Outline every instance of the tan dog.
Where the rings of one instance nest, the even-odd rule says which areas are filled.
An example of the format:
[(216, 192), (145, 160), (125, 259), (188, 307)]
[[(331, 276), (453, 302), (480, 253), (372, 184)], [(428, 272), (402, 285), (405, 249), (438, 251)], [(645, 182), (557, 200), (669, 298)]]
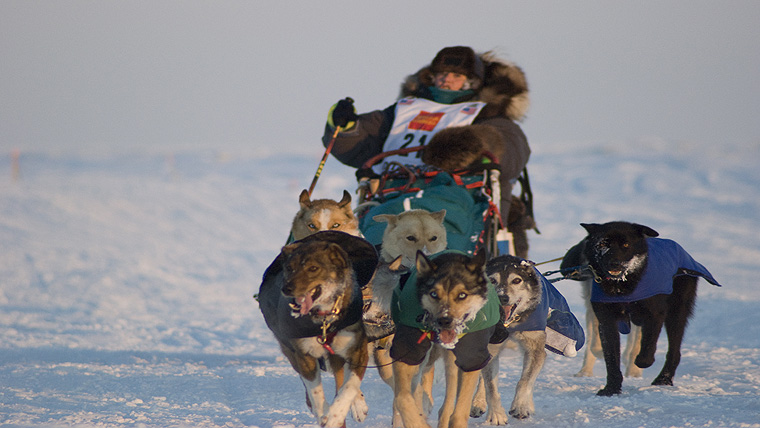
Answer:
[[(389, 214), (381, 214), (373, 217), (374, 221), (388, 223), (383, 235), (381, 250), (381, 263), (389, 264), (400, 257), (403, 268), (410, 268), (416, 264), (416, 252), (420, 251), (427, 255), (435, 254), (445, 249), (447, 245), (446, 229), (443, 224), (446, 209), (431, 214), (428, 210), (416, 209), (395, 215)], [(393, 388), (393, 372), (391, 366), (392, 360), (388, 354), (392, 336), (385, 338), (370, 344), (371, 352), (378, 368), (380, 376), (387, 384)], [(421, 379), (422, 387), (419, 391), (422, 401), (425, 414), (429, 413), (433, 406), (432, 387), (434, 379), (433, 363), (440, 357), (440, 353), (436, 348), (428, 362), (423, 368), (423, 374)], [(390, 295), (388, 295), (384, 306), (377, 306), (386, 314), (390, 314)], [(376, 287), (392, 291), (398, 281), (400, 274), (396, 274), (396, 283), (391, 287), (381, 285)]]
[(426, 210), (414, 209), (396, 215), (390, 214), (380, 214), (373, 217), (374, 221), (388, 223), (383, 235), (381, 250), (381, 259), (390, 262), (399, 256), (403, 257), (402, 264), (409, 268), (415, 265), (416, 252), (420, 251), (427, 255), (435, 254), (445, 249), (447, 244), (446, 230), (443, 223), (447, 210), (442, 210), (432, 213)]
[(338, 202), (331, 199), (323, 199), (311, 200), (307, 190), (303, 190), (299, 197), (300, 209), (295, 216), (292, 224), (291, 233), (293, 240), (297, 241), (316, 232), (329, 230), (345, 232), (355, 236), (360, 236), (358, 221), (351, 210), (351, 195), (344, 190), (342, 199)]
[[(309, 236), (285, 247), (266, 272), (258, 294), (259, 305), (265, 320), (280, 345), (281, 350), (301, 378), (306, 390), (307, 403), (321, 426), (334, 427), (344, 426), (347, 413), (350, 409), (355, 420), (362, 422), (369, 411), (359, 388), (368, 363), (367, 340), (362, 323), (362, 298), (360, 288), (369, 281), (377, 263), (377, 254), (373, 246), (365, 240), (340, 232), (324, 231)], [(336, 395), (332, 405), (326, 401), (321, 379), (319, 362), (326, 360), (335, 376)]]
[(417, 378), (423, 365), (433, 349), (442, 350), (446, 369), (446, 392), (444, 402), (439, 412), (438, 427), (467, 427), (473, 398), (480, 374), (480, 369), (486, 365), (490, 359), (488, 344), (499, 318), (498, 298), (494, 290), (490, 290), (485, 274), (485, 251), (481, 250), (473, 257), (457, 252), (445, 252), (430, 259), (420, 252), (417, 253), (416, 270), (401, 290), (394, 294), (393, 315), (397, 328), (392, 347), (394, 382), (394, 413), (399, 412), (405, 428), (428, 427), (419, 398)]

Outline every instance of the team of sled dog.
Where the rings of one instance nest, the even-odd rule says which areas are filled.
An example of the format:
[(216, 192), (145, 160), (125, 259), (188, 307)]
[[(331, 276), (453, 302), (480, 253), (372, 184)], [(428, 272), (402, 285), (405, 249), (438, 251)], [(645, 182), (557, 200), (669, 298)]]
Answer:
[[(306, 390), (306, 402), (321, 426), (342, 427), (349, 412), (356, 421), (363, 421), (369, 411), (360, 387), (367, 367), (377, 367), (381, 378), (393, 389), (393, 426), (428, 427), (427, 418), (433, 407), (433, 378), (436, 360), (443, 360), (446, 384), (444, 401), (438, 413), (438, 427), (466, 427), (469, 418), (486, 414), (486, 424), (505, 425), (509, 417), (528, 418), (534, 411), (533, 386), (546, 358), (545, 349), (570, 357), (584, 344), (583, 330), (575, 341), (556, 326), (578, 324), (563, 299), (530, 261), (503, 254), (487, 260), (484, 250), (472, 255), (446, 249), (445, 211), (410, 210), (397, 215), (381, 214), (372, 220), (387, 223), (379, 251), (362, 237), (351, 207), (351, 195), (345, 191), (340, 202), (328, 199), (311, 200), (306, 189), (299, 196), (300, 209), (293, 220), (291, 240), (266, 270), (257, 298), (267, 324), (279, 342), (282, 351), (301, 378)], [(641, 369), (653, 365), (657, 340), (664, 324), (668, 340), (666, 360), (653, 385), (671, 385), (680, 359), (681, 341), (695, 302), (698, 276), (719, 285), (706, 269), (695, 261), (674, 241), (658, 238), (658, 233), (647, 226), (622, 221), (602, 224), (581, 224), (589, 234), (566, 253), (560, 266), (566, 278), (581, 281), (587, 306), (585, 331), (588, 338), (583, 366), (577, 376), (591, 376), (595, 358), (603, 358), (607, 369), (607, 382), (597, 395), (608, 396), (622, 393), (620, 333), (630, 333), (624, 361), (627, 366), (626, 376), (641, 376)], [(523, 369), (508, 413), (502, 406), (498, 388), (499, 353), (511, 340), (523, 350)], [(320, 376), (328, 367), (335, 377), (336, 394), (331, 403), (326, 399)]]

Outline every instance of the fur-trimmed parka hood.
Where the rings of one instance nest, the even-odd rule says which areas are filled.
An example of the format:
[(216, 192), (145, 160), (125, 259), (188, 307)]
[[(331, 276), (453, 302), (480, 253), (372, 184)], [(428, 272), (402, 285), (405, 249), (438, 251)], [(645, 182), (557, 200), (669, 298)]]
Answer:
[[(514, 121), (520, 121), (524, 119), (530, 104), (528, 87), (524, 72), (520, 67), (512, 63), (499, 59), (491, 52), (478, 54), (484, 66), (484, 81), (478, 87), (474, 87), (476, 94), (474, 99), (488, 103), (479, 117), (493, 117), (503, 115)], [(429, 64), (406, 78), (401, 88), (400, 98), (411, 96), (421, 96), (429, 86), (433, 86), (434, 75)]]

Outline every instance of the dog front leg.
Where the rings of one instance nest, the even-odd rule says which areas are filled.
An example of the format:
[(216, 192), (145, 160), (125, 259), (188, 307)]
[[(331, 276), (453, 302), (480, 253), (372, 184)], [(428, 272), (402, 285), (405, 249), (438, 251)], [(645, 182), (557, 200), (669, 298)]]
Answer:
[[(584, 290), (584, 296), (586, 303), (586, 323), (587, 341), (581, 370), (574, 375), (577, 377), (589, 377), (593, 376), (593, 368), (597, 358), (602, 358), (603, 356), (599, 335), (599, 323), (589, 300), (590, 291)], [(582, 287), (591, 287), (590, 283), (583, 283)]]
[[(338, 355), (331, 355), (329, 358), (331, 368), (334, 374), (336, 390), (335, 398), (332, 405), (329, 406), (330, 412), (326, 419), (331, 419), (334, 413), (343, 414), (344, 421), (350, 407), (353, 418), (358, 422), (363, 422), (368, 413), (368, 408), (363, 394), (360, 389), (360, 384), (363, 377), (368, 359), (368, 355), (365, 350), (364, 354), (354, 354), (353, 359), (346, 360)], [(352, 383), (354, 377), (358, 377), (358, 384)], [(354, 397), (346, 404), (350, 397)], [(346, 373), (349, 373), (346, 380)]]
[(665, 321), (665, 325), (668, 341), (668, 349), (663, 367), (660, 373), (651, 384), (655, 385), (665, 385), (672, 386), (674, 377), (681, 358), (681, 347), (688, 321), (692, 314), (696, 299), (697, 287), (697, 278), (688, 276), (681, 276), (674, 279), (673, 286), (673, 292), (668, 299), (668, 305), (669, 309)]
[(395, 421), (395, 413), (398, 412), (405, 428), (430, 428), (426, 421), (421, 408), (419, 408), (412, 392), (412, 384), (419, 371), (419, 366), (409, 365), (400, 361), (395, 361), (392, 366), (393, 367), (394, 387), (394, 398), (393, 402), (394, 416)]
[(415, 391), (415, 398), (419, 407), (423, 410), (424, 415), (429, 415), (432, 410), (434, 404), (432, 392), (435, 372), (435, 363), (441, 356), (444, 349), (434, 344), (429, 351), (422, 365), (422, 371), (419, 383), (419, 387)]
[(389, 354), (389, 350), (385, 348), (389, 347), (393, 336), (390, 336), (386, 339), (381, 339), (369, 345), (372, 349), (373, 357), (378, 370), (378, 373), (383, 381), (393, 389), (393, 382), (392, 359)]
[(514, 398), (510, 410), (509, 414), (516, 418), (521, 419), (528, 418), (535, 410), (533, 397), (533, 393), (535, 382), (544, 364), (546, 357), (545, 345), (546, 341), (546, 335), (545, 331), (525, 331), (516, 334), (523, 350), (523, 369), (520, 379), (517, 384)]
[(599, 327), (600, 337), (607, 374), (607, 382), (604, 388), (598, 391), (596, 395), (603, 396), (611, 396), (621, 393), (623, 377), (620, 367), (620, 335), (618, 330), (617, 321), (618, 317), (615, 315), (620, 312), (615, 310), (616, 305), (612, 304), (593, 303), (593, 308), (599, 320)]
[(642, 369), (633, 364), (636, 357), (640, 352), (641, 346), (641, 339), (642, 335), (640, 326), (632, 325), (631, 330), (627, 338), (625, 350), (622, 357), (622, 361), (626, 368), (625, 377), (642, 377)]
[(302, 355), (297, 358), (298, 370), (305, 388), (307, 397), (307, 405), (320, 423), (328, 409), (328, 404), (325, 398), (323, 386), (321, 380), (321, 375), (317, 365), (317, 360), (313, 357)]
[(632, 320), (634, 324), (641, 325), (641, 347), (639, 352), (634, 361), (635, 365), (643, 369), (651, 366), (655, 361), (655, 355), (657, 343), (659, 337), (664, 323), (667, 309), (667, 295), (657, 295), (632, 304)]
[[(333, 403), (329, 408), (322, 422), (322, 426), (329, 427), (340, 427), (345, 426), (346, 416), (355, 404), (355, 400), (361, 395), (360, 387), (362, 379), (355, 371), (349, 371), (346, 381), (341, 387), (338, 392)], [(354, 414), (354, 418), (359, 422), (363, 421), (367, 414), (366, 411), (358, 415)]]
[[(508, 422), (508, 416), (501, 402), (501, 397), (498, 388), (499, 356), (501, 349), (501, 345), (489, 345), (489, 350), (493, 350), (491, 353), (493, 356), (491, 360), (481, 373), (481, 377), (483, 381), (485, 400), (487, 404), (484, 409), (487, 407), (486, 420), (486, 424), (493, 425), (506, 425)], [(473, 412), (471, 409), (471, 417)], [(473, 407), (476, 405), (473, 402)]]
[[(451, 419), (448, 424), (448, 428), (467, 428), (473, 398), (480, 374), (481, 370), (477, 370), (469, 372), (465, 372), (458, 369), (458, 387), (456, 393), (456, 404)], [(446, 428), (444, 427), (439, 423), (439, 428)]]

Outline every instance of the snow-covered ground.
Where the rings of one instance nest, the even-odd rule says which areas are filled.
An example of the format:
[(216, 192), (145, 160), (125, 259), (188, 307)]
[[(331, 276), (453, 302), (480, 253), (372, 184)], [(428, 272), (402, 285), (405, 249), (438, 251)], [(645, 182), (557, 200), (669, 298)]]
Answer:
[[(319, 160), (319, 150), (301, 155), (219, 152), (201, 149), (187, 152), (104, 153), (22, 152), (18, 178), (5, 152), (0, 177), (0, 426), (223, 426), (227, 427), (316, 426), (306, 406), (302, 383), (280, 354), (252, 296), (258, 289), (262, 274), (286, 239), (300, 190), (308, 186)], [(604, 383), (604, 366), (598, 361), (594, 378), (576, 378), (582, 359), (550, 355), (535, 388), (536, 414), (524, 421), (510, 420), (513, 426), (558, 427), (760, 427), (760, 323), (758, 275), (760, 271), (760, 146), (724, 147), (652, 139), (639, 141), (576, 142), (548, 145), (534, 140), (530, 169), (540, 235), (531, 233), (531, 258), (537, 262), (556, 258), (585, 235), (579, 223), (622, 219), (643, 223), (680, 243), (725, 286), (719, 289), (701, 281), (696, 314), (687, 330), (682, 361), (673, 387), (649, 386), (663, 363), (665, 340), (662, 336), (655, 365), (640, 379), (626, 379), (620, 397), (598, 397), (594, 394)], [(349, 419), (348, 426), (390, 427), (392, 392), (371, 369), (362, 385), (371, 413), (362, 425)], [(330, 158), (313, 196), (339, 198), (343, 188), (354, 190), (353, 172)], [(502, 359), (500, 390), (508, 407), (520, 369), (520, 360), (515, 352)], [(557, 282), (581, 321), (585, 313), (576, 282)], [(435, 385), (439, 405), (444, 384)], [(471, 421), (471, 426), (484, 425), (482, 418)]]

